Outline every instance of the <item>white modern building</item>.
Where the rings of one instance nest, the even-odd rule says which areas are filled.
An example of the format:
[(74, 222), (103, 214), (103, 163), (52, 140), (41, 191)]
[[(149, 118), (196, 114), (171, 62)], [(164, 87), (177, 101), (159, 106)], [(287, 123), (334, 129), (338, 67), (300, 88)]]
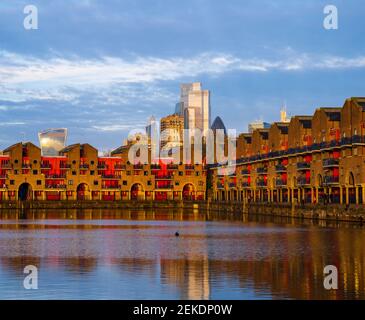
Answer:
[(184, 129), (194, 129), (196, 128), (202, 130), (202, 132), (210, 128), (210, 90), (202, 90), (202, 85), (199, 81), (194, 83), (182, 84), (181, 87), (181, 94), (179, 107), (176, 108), (176, 111), (180, 110), (179, 114), (184, 116)]

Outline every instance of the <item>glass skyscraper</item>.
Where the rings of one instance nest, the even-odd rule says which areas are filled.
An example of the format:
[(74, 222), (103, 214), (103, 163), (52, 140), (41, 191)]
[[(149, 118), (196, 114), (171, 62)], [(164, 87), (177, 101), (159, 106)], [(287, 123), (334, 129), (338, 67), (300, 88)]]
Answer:
[(38, 134), (41, 150), (43, 156), (56, 156), (58, 155), (60, 150), (61, 150), (65, 147), (66, 143), (67, 135), (67, 129), (65, 128), (59, 128), (57, 129), (48, 129), (43, 131)]

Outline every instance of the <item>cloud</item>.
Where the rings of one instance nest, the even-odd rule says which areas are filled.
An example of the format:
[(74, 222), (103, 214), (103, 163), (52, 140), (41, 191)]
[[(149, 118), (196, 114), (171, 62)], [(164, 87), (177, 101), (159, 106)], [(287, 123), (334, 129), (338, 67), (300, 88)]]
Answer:
[[(40, 58), (0, 50), (0, 86), (3, 97), (10, 101), (25, 101), (30, 99), (43, 100), (58, 100), (76, 103), (81, 96), (86, 94), (107, 104), (114, 104), (127, 103), (143, 95), (146, 100), (156, 101), (163, 99), (173, 99), (170, 93), (159, 88), (156, 84), (162, 81), (167, 81), (185, 79), (194, 79), (202, 75), (215, 76), (230, 72), (256, 72), (263, 73), (279, 71), (284, 72), (295, 72), (311, 70), (357, 69), (365, 67), (365, 56), (351, 57), (351, 58), (335, 56), (318, 56), (306, 54), (298, 54), (292, 50), (284, 52), (283, 57), (269, 59), (240, 57), (224, 53), (203, 53), (189, 58), (179, 57), (166, 58), (150, 57), (136, 57), (132, 59), (126, 59), (119, 57), (104, 56), (97, 59), (85, 59), (78, 57), (62, 57)], [(143, 90), (149, 90), (149, 94), (143, 94)]]
[(0, 125), (1, 127), (8, 126), (22, 126), (26, 124), (25, 122), (1, 122)]
[(98, 125), (92, 126), (92, 129), (103, 132), (108, 132), (129, 131), (138, 128), (145, 128), (143, 127), (147, 124), (143, 123), (132, 123), (130, 124), (110, 124)]

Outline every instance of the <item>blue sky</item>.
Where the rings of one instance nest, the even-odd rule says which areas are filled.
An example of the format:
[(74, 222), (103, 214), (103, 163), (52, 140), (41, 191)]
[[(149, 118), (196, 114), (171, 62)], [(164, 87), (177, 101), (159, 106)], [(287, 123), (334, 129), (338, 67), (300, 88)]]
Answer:
[[(204, 87), (211, 90), (212, 116), (221, 116), (227, 127), (242, 132), (246, 131), (248, 122), (260, 119), (270, 122), (279, 120), (279, 111), (285, 100), (289, 114), (312, 114), (315, 108), (322, 106), (341, 106), (346, 98), (352, 96), (365, 96), (365, 7), (362, 0), (275, 0), (229, 0), (225, 1), (191, 0), (180, 1), (170, 0), (101, 1), (97, 0), (40, 1), (2, 0), (0, 4), (0, 149), (22, 140), (37, 141), (37, 131), (53, 127), (67, 127), (69, 131), (68, 143), (89, 142), (102, 151), (120, 146), (130, 130), (143, 127), (151, 114), (160, 117), (172, 113), (179, 96), (179, 84), (185, 82), (202, 81)], [(39, 12), (39, 29), (30, 31), (23, 28), (23, 7), (29, 4), (37, 5)], [(329, 4), (337, 5), (339, 15), (339, 30), (325, 30), (323, 26), (323, 8)]]

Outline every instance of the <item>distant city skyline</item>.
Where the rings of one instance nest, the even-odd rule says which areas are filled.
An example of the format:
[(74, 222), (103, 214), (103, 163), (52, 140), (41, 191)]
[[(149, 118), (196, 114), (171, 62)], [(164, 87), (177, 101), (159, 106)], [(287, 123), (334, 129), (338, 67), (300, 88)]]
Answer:
[(24, 0), (6, 1), (0, 2), (0, 150), (19, 141), (26, 140), (36, 142), (38, 132), (49, 127), (70, 129), (68, 143), (89, 142), (100, 150), (114, 149), (122, 144), (131, 129), (145, 129), (147, 118), (152, 115), (159, 119), (173, 112), (179, 96), (180, 83), (202, 82), (211, 92), (211, 120), (220, 115), (227, 129), (236, 129), (238, 133), (247, 131), (248, 124), (259, 118), (268, 123), (276, 121), (284, 100), (289, 114), (310, 115), (317, 107), (340, 106), (347, 97), (364, 95), (365, 45), (361, 40), (365, 26), (364, 16), (365, 8), (360, 0), (348, 2), (336, 0), (330, 2), (339, 8), (339, 30), (324, 30), (323, 25), (325, 1), (284, 0), (279, 3), (268, 0), (233, 0), (229, 2), (188, 0), (184, 2), (158, 0), (140, 3), (112, 0), (107, 3), (95, 0), (71, 1), (31, 1), (39, 10), (39, 30), (25, 30), (23, 26), (23, 8), (30, 3)]

